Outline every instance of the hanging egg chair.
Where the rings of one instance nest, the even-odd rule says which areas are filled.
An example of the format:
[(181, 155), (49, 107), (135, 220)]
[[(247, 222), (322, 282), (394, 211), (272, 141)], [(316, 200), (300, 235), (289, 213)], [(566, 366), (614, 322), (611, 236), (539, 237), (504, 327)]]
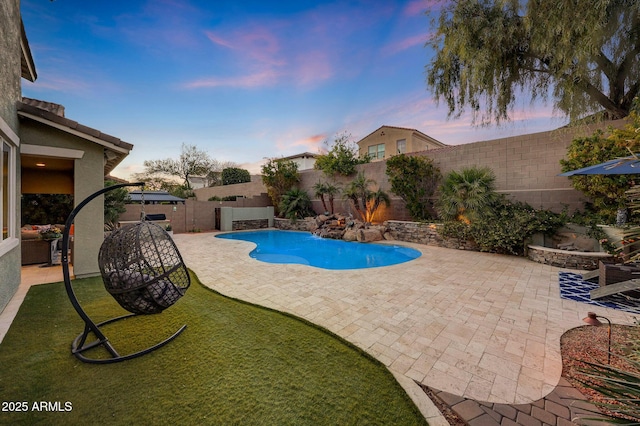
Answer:
[(118, 229), (104, 240), (99, 253), (99, 265), (103, 280), (106, 289), (125, 310), (136, 314), (153, 314), (158, 313), (171, 306), (183, 295), (190, 284), (189, 275), (175, 244), (165, 230), (156, 223), (143, 221)]
[[(85, 323), (85, 330), (72, 342), (72, 354), (82, 361), (92, 363), (113, 363), (139, 357), (165, 345), (177, 337), (186, 328), (185, 324), (171, 336), (149, 348), (127, 355), (120, 355), (99, 327), (137, 315), (156, 314), (171, 306), (184, 295), (190, 284), (189, 273), (171, 236), (161, 226), (145, 220), (143, 198), (141, 221), (118, 229), (104, 240), (99, 252), (98, 261), (105, 288), (123, 308), (132, 313), (96, 324), (82, 308), (74, 292), (70, 278), (68, 254), (69, 244), (69, 231), (76, 215), (85, 205), (98, 196), (115, 189), (130, 186), (143, 186), (144, 182), (133, 184), (118, 184), (103, 188), (88, 197), (76, 206), (67, 219), (62, 239), (62, 256), (61, 260), (66, 291), (73, 306)], [(112, 357), (96, 359), (85, 356), (84, 352), (99, 346), (104, 347)], [(97, 337), (97, 341), (86, 343), (90, 333)]]

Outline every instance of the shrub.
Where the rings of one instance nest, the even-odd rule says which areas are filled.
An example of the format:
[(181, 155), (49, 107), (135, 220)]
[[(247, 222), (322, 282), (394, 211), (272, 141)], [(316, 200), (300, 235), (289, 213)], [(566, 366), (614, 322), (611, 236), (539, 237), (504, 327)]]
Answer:
[(249, 171), (241, 168), (230, 167), (222, 170), (222, 185), (226, 185), (242, 183), (251, 182), (251, 177)]
[(457, 221), (446, 221), (441, 228), (438, 229), (438, 233), (444, 238), (453, 238), (461, 240), (469, 240), (473, 239), (470, 225), (466, 223)]
[(315, 213), (311, 206), (311, 201), (308, 194), (303, 190), (295, 188), (283, 194), (279, 207), (280, 215), (288, 219), (295, 221), (297, 219), (315, 215)]
[(441, 177), (440, 169), (434, 165), (432, 160), (426, 157), (420, 156), (408, 156), (404, 154), (400, 154), (392, 157), (387, 161), (386, 168), (386, 173), (389, 177), (391, 185), (391, 191), (401, 197), (405, 202), (408, 210), (412, 218), (417, 221), (432, 219), (433, 204), (432, 197)]
[(492, 205), (490, 211), (469, 224), (463, 222), (453, 221), (445, 222), (440, 235), (447, 238), (455, 238), (475, 241), (481, 251), (518, 255), (523, 255), (527, 240), (536, 233), (552, 234), (566, 223), (566, 215), (558, 214), (545, 210), (537, 210), (526, 204), (520, 203), (513, 203), (501, 197), (497, 202)]
[(290, 160), (278, 159), (269, 159), (267, 163), (263, 165), (261, 169), (262, 173), (262, 179), (264, 184), (267, 188), (268, 194), (272, 200), (277, 209), (283, 195), (293, 187), (299, 180), (298, 165), (294, 162)]
[[(107, 192), (104, 196), (104, 223), (106, 227), (111, 230), (115, 229), (121, 213), (126, 212), (126, 204), (130, 199), (129, 192), (124, 188), (120, 188)], [(113, 181), (109, 180), (105, 182), (105, 187), (110, 187), (117, 183)], [(67, 222), (65, 221), (61, 222), (62, 223)]]
[[(574, 139), (569, 146), (567, 152), (567, 159), (560, 160), (563, 172), (569, 171), (597, 164), (617, 158), (629, 156), (630, 151), (635, 153), (640, 150), (640, 133), (635, 130), (640, 127), (640, 117), (635, 112), (630, 115), (633, 121), (622, 129), (613, 129), (610, 136), (605, 137), (602, 131), (598, 130), (591, 136)], [(600, 218), (600, 223), (615, 223), (616, 213), (619, 208), (624, 208), (626, 202), (625, 191), (629, 189), (635, 179), (633, 175), (577, 175), (570, 178), (574, 188), (582, 192), (590, 198)]]
[(491, 214), (484, 216), (472, 224), (472, 230), (473, 238), (482, 251), (486, 251), (518, 255), (524, 254), (525, 245), (528, 239), (535, 233), (552, 234), (566, 223), (566, 217), (546, 210), (537, 210), (526, 204), (520, 203), (513, 203), (503, 199), (493, 206)]
[(316, 157), (314, 168), (318, 170), (322, 170), (325, 175), (330, 176), (340, 175), (347, 176), (353, 175), (356, 171), (355, 165), (369, 162), (369, 157), (358, 158), (358, 150), (357, 146), (351, 139), (350, 135), (342, 134), (335, 137), (333, 144), (327, 153)]

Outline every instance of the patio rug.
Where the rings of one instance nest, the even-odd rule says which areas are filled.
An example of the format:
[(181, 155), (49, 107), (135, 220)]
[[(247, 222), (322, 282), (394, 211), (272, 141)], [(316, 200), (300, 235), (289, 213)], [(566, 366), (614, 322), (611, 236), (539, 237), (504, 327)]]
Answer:
[(590, 300), (590, 290), (600, 287), (598, 284), (583, 280), (580, 274), (565, 272), (559, 272), (559, 278), (560, 294), (561, 298), (573, 300), (579, 302), (606, 308), (611, 308), (634, 314), (640, 314), (640, 302), (635, 300), (629, 299), (622, 295), (616, 295), (608, 296), (598, 300)]

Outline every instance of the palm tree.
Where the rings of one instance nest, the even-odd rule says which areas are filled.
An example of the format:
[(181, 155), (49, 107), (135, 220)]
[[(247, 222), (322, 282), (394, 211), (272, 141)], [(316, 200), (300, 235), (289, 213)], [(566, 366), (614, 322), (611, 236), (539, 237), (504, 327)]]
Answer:
[(356, 177), (343, 192), (343, 196), (351, 201), (355, 209), (365, 223), (370, 223), (374, 214), (381, 204), (390, 205), (390, 200), (388, 195), (380, 189), (373, 191), (369, 189), (369, 185), (375, 185), (376, 181), (366, 178), (362, 171)]
[(379, 207), (383, 202), (387, 208), (390, 204), (390, 198), (387, 193), (383, 191), (379, 188), (374, 192), (371, 193), (369, 199), (367, 203), (367, 218), (366, 222), (368, 223), (372, 222), (373, 216)]
[(328, 212), (329, 211), (325, 200), (324, 195), (326, 192), (327, 184), (328, 183), (319, 181), (313, 186), (314, 192), (314, 196), (320, 199), (322, 203), (324, 211), (324, 212)]
[(437, 205), (437, 212), (443, 220), (456, 220), (469, 223), (475, 220), (484, 213), (498, 197), (495, 191), (495, 175), (492, 170), (486, 167), (471, 167), (464, 169), (460, 172), (452, 171), (445, 178), (440, 188), (440, 195)]
[[(319, 181), (313, 188), (315, 192), (314, 196), (319, 198), (321, 201), (325, 212), (334, 213), (334, 198), (340, 191), (339, 187), (329, 182), (323, 182)], [(329, 202), (329, 209), (327, 208), (327, 204), (325, 198), (325, 194)]]

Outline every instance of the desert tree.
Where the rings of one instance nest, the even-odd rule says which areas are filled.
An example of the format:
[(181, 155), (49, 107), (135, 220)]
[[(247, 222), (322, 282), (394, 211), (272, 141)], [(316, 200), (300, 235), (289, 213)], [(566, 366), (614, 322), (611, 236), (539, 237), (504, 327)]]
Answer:
[(334, 137), (333, 141), (325, 141), (324, 144), (327, 148), (327, 152), (316, 157), (314, 168), (322, 171), (327, 176), (332, 178), (337, 175), (350, 176), (356, 173), (356, 165), (370, 162), (368, 155), (361, 158), (358, 155), (358, 146), (353, 140), (351, 135), (345, 132)]
[(182, 186), (187, 190), (192, 190), (190, 178), (196, 176), (206, 176), (211, 171), (214, 164), (212, 160), (207, 152), (199, 149), (194, 145), (183, 144), (182, 143), (181, 152), (179, 158), (169, 158), (157, 160), (145, 160), (143, 164), (145, 168), (143, 174), (147, 176), (159, 176), (164, 177), (166, 176), (182, 180)]
[(268, 194), (272, 200), (275, 207), (278, 208), (284, 194), (295, 186), (299, 181), (298, 165), (293, 161), (280, 158), (271, 158), (261, 168), (263, 184), (267, 187)]
[(446, 103), (450, 116), (459, 117), (468, 107), (473, 115), (474, 123), (486, 124), (508, 120), (518, 95), (527, 94), (532, 100), (553, 98), (554, 109), (572, 121), (596, 112), (604, 112), (603, 117), (613, 119), (627, 117), (640, 88), (640, 3), (636, 0), (459, 0), (447, 2), (440, 12), (434, 35), (427, 44), (436, 51), (427, 68), (427, 84), (437, 99)]

